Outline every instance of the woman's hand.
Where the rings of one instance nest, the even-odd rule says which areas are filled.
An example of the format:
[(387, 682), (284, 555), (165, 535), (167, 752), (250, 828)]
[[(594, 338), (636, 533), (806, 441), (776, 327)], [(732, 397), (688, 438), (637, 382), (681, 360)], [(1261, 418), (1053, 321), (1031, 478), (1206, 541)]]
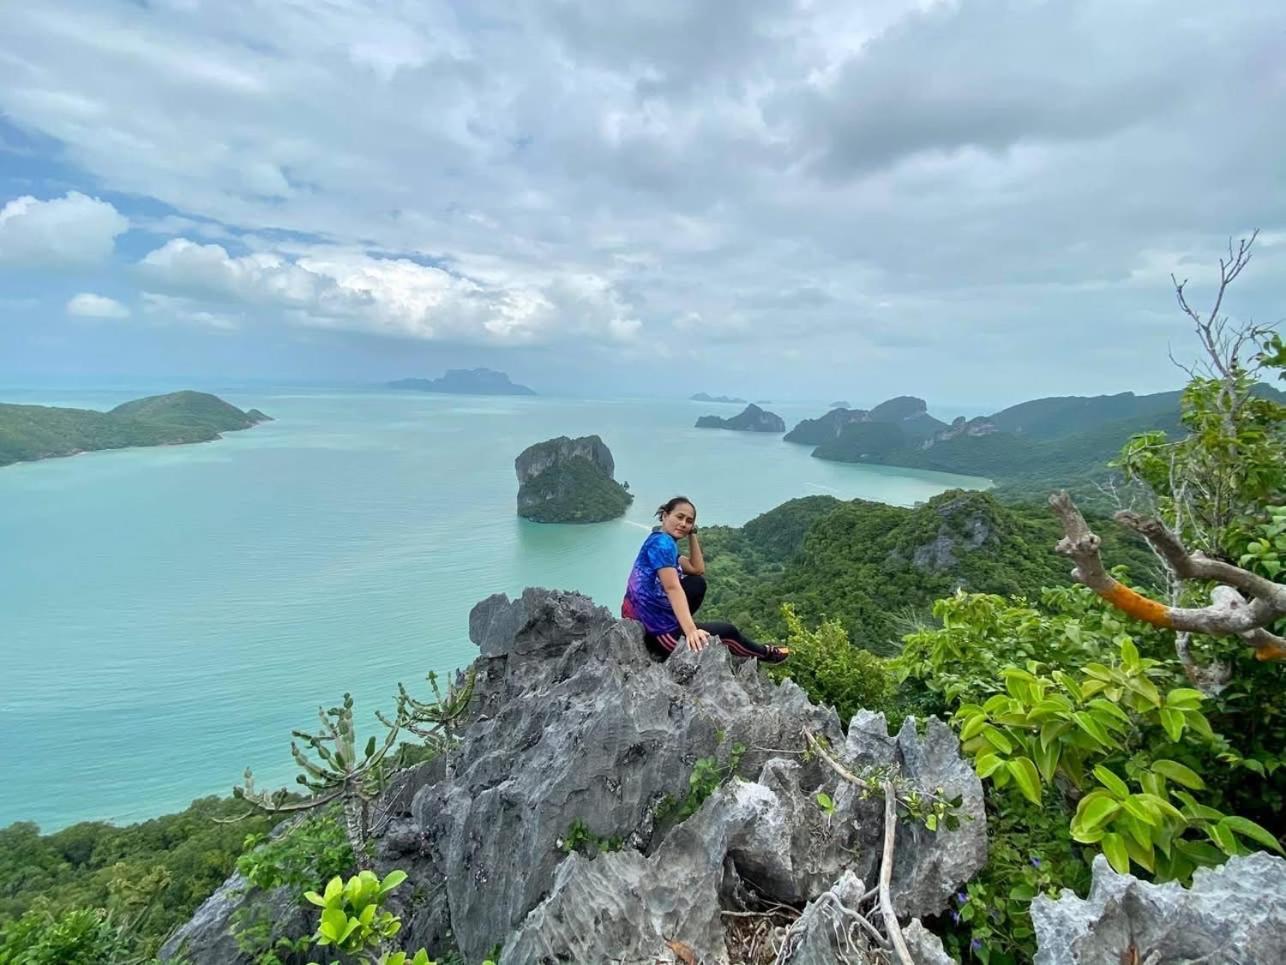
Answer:
[(696, 626), (692, 632), (685, 634), (690, 649), (695, 652), (702, 650), (709, 642), (710, 638), (710, 634), (706, 631)]

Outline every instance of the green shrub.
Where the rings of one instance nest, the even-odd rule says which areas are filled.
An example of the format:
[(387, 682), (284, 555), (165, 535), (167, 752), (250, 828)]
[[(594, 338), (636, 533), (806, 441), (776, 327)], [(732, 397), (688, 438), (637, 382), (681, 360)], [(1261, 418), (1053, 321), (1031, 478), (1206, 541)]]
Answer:
[(814, 631), (806, 628), (791, 604), (783, 604), (781, 613), (787, 629), (786, 642), (792, 653), (786, 663), (769, 667), (767, 672), (776, 679), (788, 677), (800, 685), (814, 702), (834, 707), (844, 726), (860, 709), (885, 710), (895, 687), (894, 678), (885, 660), (868, 651), (853, 646), (841, 623), (834, 620), (823, 621)]

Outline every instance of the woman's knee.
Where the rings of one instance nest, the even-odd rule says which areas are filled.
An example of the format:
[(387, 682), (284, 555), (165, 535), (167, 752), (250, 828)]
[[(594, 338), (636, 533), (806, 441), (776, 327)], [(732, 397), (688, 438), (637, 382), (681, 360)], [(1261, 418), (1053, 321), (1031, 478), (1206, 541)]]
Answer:
[(688, 602), (690, 611), (695, 612), (702, 602), (707, 590), (707, 584), (704, 575), (690, 574), (683, 577), (682, 584)]

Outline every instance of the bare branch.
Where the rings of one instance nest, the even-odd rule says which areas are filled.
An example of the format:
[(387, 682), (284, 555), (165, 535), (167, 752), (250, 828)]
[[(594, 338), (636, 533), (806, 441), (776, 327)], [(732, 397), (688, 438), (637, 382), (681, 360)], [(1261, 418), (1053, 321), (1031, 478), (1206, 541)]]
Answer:
[(894, 788), (891, 780), (884, 783), (885, 810), (884, 815), (884, 839), (879, 888), (881, 910), (887, 934), (901, 965), (914, 965), (899, 924), (893, 905), (891, 893), (891, 883), (894, 855), (897, 814)]
[[(1077, 563), (1072, 576), (1129, 616), (1159, 627), (1219, 636), (1238, 635), (1256, 649), (1257, 660), (1286, 660), (1286, 641), (1263, 629), (1286, 614), (1286, 588), (1226, 563), (1195, 554), (1187, 554), (1178, 539), (1161, 524), (1126, 512), (1117, 516), (1141, 532), (1179, 578), (1209, 580), (1221, 583), (1212, 593), (1212, 605), (1201, 608), (1178, 608), (1153, 600), (1120, 583), (1108, 574), (1099, 556), (1100, 538), (1092, 532), (1070, 496), (1064, 491), (1050, 495), (1050, 505), (1063, 524), (1065, 535), (1055, 549)], [(1246, 601), (1236, 588), (1246, 589), (1253, 597)]]
[(1175, 574), (1182, 579), (1206, 580), (1233, 586), (1254, 597), (1266, 601), (1286, 614), (1286, 587), (1226, 562), (1210, 559), (1200, 552), (1188, 553), (1177, 536), (1159, 520), (1142, 516), (1130, 511), (1119, 511), (1114, 517), (1118, 523), (1142, 535)]
[(1225, 689), (1231, 677), (1231, 668), (1225, 663), (1216, 661), (1206, 667), (1198, 664), (1192, 655), (1190, 645), (1190, 633), (1180, 631), (1176, 636), (1175, 646), (1177, 655), (1190, 682), (1199, 690), (1209, 696), (1215, 696)]

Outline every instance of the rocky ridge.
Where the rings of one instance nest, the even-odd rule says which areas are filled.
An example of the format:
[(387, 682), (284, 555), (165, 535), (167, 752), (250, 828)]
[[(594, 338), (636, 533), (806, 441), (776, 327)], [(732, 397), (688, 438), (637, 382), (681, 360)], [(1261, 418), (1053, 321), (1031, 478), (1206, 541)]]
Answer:
[[(469, 962), (483, 959), (502, 942), (502, 963), (682, 960), (674, 948), (689, 949), (702, 963), (730, 962), (727, 911), (774, 901), (806, 908), (788, 962), (823, 961), (825, 942), (852, 942), (874, 955), (865, 938), (817, 925), (877, 880), (883, 836), (883, 800), (843, 782), (817, 758), (804, 757), (803, 729), (824, 737), (847, 768), (897, 770), (908, 787), (960, 796), (960, 827), (933, 833), (911, 820), (899, 821), (891, 892), (900, 916), (911, 918), (941, 912), (951, 894), (986, 860), (986, 829), (980, 784), (945, 724), (931, 720), (922, 736), (911, 723), (891, 736), (881, 715), (859, 714), (845, 736), (832, 709), (815, 706), (793, 682), (771, 683), (717, 645), (655, 664), (644, 649), (638, 624), (617, 619), (579, 594), (530, 589), (515, 601), (497, 594), (475, 606), (469, 636), (479, 648), (473, 717), (458, 747), (444, 758), (402, 774), (385, 802), (389, 822), (377, 838), (376, 867), (405, 869), (411, 878), (398, 892), (404, 944), (441, 953), (455, 946)], [(162, 950), (167, 958), (184, 949), (193, 965), (248, 962), (226, 938), (231, 915), (248, 902), (261, 902), (289, 931), (300, 924), (280, 895), (237, 896), (232, 880)], [(672, 803), (685, 799), (693, 770), (701, 758), (736, 764), (735, 773), (683, 821)], [(591, 859), (562, 849), (576, 820), (599, 839), (620, 839), (622, 848)], [(819, 790), (832, 796), (836, 810), (827, 816), (814, 801)], [(928, 935), (925, 962), (941, 949)]]

